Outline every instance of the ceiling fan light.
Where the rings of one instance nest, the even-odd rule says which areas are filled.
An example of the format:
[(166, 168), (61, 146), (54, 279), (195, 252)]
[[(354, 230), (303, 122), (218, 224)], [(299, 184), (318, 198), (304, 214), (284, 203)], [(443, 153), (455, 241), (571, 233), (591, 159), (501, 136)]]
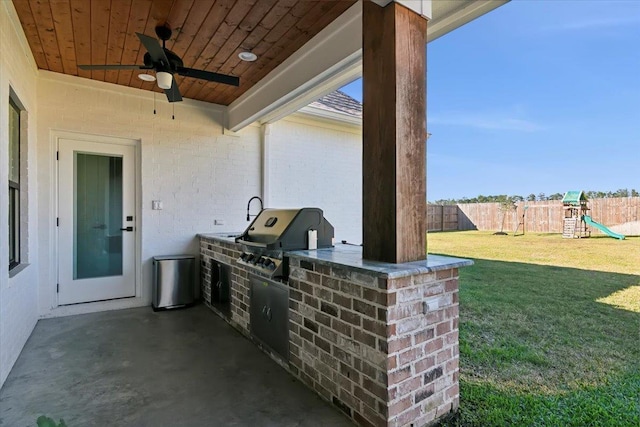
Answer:
[(172, 74), (167, 72), (162, 71), (156, 73), (157, 83), (158, 83), (158, 87), (162, 89), (170, 89), (172, 85), (173, 78)]
[(256, 60), (257, 60), (257, 55), (251, 52), (246, 51), (238, 53), (238, 57), (243, 61), (252, 62)]
[(148, 82), (152, 82), (156, 80), (156, 77), (150, 74), (143, 73), (138, 75), (138, 78), (144, 81)]

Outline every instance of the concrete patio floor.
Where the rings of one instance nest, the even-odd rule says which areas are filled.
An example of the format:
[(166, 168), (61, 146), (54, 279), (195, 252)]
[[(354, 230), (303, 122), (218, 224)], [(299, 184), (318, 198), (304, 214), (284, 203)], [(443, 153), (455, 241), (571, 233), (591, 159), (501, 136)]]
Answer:
[(39, 321), (0, 393), (0, 426), (12, 427), (35, 426), (37, 417), (44, 414), (56, 420), (63, 418), (69, 427), (104, 426), (352, 426), (351, 422), (337, 410), (314, 394), (203, 305), (192, 308), (154, 313), (149, 307), (43, 320)]

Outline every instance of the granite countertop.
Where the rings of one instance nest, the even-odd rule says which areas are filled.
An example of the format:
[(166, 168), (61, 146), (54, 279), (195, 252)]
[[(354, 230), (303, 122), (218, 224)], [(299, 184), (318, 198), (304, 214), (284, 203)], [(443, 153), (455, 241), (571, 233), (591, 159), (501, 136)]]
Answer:
[(378, 274), (382, 278), (397, 278), (436, 271), (462, 267), (473, 265), (473, 260), (428, 254), (426, 260), (397, 264), (365, 260), (362, 256), (362, 247), (342, 244), (337, 244), (332, 248), (288, 252), (289, 257), (310, 261), (329, 266), (339, 266), (355, 271)]
[(197, 237), (202, 238), (210, 239), (220, 241), (226, 243), (235, 243), (235, 238), (241, 235), (243, 232), (221, 232), (217, 233), (201, 233), (197, 234)]
[[(330, 266), (338, 266), (349, 270), (378, 275), (383, 278), (398, 278), (412, 275), (473, 265), (473, 260), (428, 254), (426, 260), (397, 264), (366, 260), (362, 256), (362, 247), (344, 244), (336, 244), (335, 247), (313, 250), (304, 250), (287, 252), (287, 256)], [(222, 242), (235, 244), (235, 237), (240, 236), (242, 232), (221, 232), (217, 233), (198, 233), (198, 237)]]

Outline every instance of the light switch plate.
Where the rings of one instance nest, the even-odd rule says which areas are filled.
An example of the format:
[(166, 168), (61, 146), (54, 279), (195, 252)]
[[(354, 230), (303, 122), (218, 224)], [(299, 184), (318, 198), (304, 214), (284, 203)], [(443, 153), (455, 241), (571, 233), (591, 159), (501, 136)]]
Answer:
[(152, 203), (152, 210), (162, 210), (163, 208), (163, 206), (162, 201), (157, 200), (153, 200)]

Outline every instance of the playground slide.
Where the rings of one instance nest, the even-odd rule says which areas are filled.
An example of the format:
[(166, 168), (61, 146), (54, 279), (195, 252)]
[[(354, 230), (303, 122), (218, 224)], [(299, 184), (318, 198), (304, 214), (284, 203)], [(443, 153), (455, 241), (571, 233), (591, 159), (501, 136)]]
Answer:
[(611, 237), (621, 240), (625, 239), (625, 236), (614, 232), (605, 226), (597, 222), (593, 221), (591, 217), (587, 215), (584, 215), (583, 218), (586, 224), (590, 226), (594, 227), (600, 230), (604, 233)]

